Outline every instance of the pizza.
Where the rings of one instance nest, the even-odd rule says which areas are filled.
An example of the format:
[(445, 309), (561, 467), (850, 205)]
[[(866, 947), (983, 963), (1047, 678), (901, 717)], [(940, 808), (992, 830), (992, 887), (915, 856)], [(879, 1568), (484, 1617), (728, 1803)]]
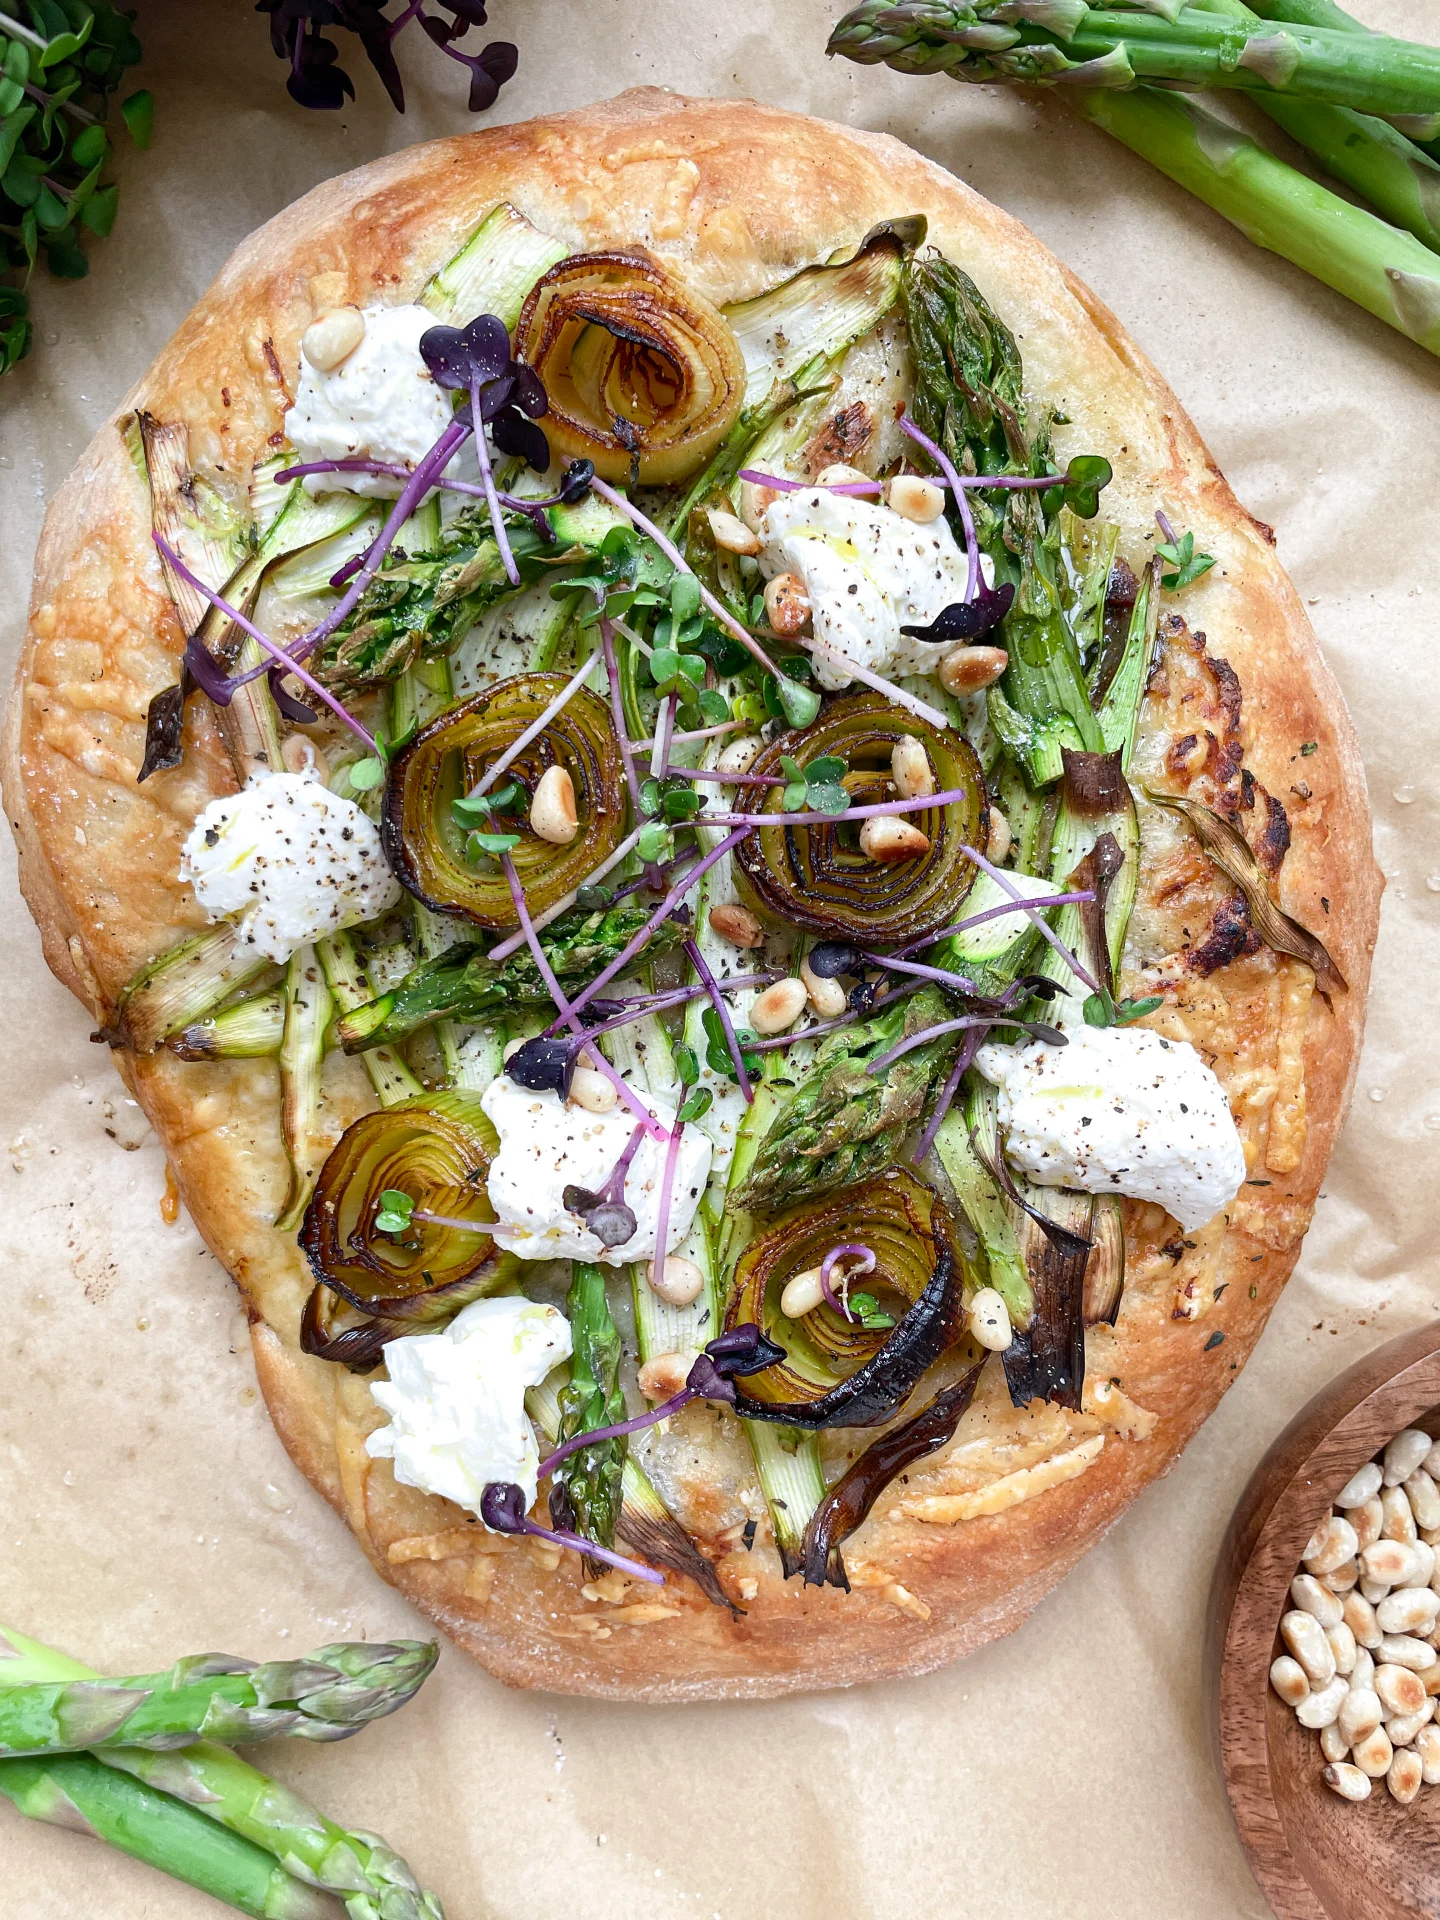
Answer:
[(283, 1442), (382, 1575), (507, 1683), (643, 1701), (760, 1696), (930, 1670), (1013, 1628), (1181, 1450), (1242, 1367), (1295, 1260), (1341, 1119), (1359, 1045), (1379, 896), (1362, 770), (1342, 703), (1267, 530), (1238, 504), (1174, 397), (1107, 310), (1014, 220), (896, 141), (739, 101), (696, 101), (646, 89), (582, 111), (416, 147), (324, 184), (251, 237), (93, 442), (48, 512), (9, 727), (4, 792), (47, 961), (82, 1002), (162, 1140), (183, 1201), (245, 1298), (259, 1380)]

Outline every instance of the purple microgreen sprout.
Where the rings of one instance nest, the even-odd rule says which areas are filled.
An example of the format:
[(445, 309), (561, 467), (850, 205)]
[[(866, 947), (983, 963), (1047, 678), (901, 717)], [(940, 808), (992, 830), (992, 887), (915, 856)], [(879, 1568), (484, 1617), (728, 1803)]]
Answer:
[(944, 450), (920, 430), (908, 416), (902, 414), (898, 423), (903, 431), (927, 453), (943, 475), (955, 498), (965, 540), (967, 559), (967, 581), (964, 599), (967, 604), (976, 600), (980, 582), (980, 552), (973, 516), (960, 475)]
[(489, 1233), (489, 1224), (433, 1212), (416, 1205), (412, 1197), (402, 1190), (386, 1189), (381, 1192), (373, 1223), (376, 1230), (392, 1237), (408, 1230), (412, 1222), (435, 1225), (483, 1236)]
[(659, 1277), (663, 1277), (668, 1251), (667, 1245), (673, 1189), (678, 1161), (679, 1148), (685, 1124), (684, 1118), (677, 1118), (671, 1132), (665, 1159), (657, 1208), (656, 1239), (652, 1270)]
[(928, 643), (937, 644), (973, 642), (1000, 625), (1008, 613), (1015, 597), (1015, 587), (1009, 582), (992, 589), (981, 581), (978, 593), (969, 601), (952, 603), (943, 608), (928, 625), (903, 625), (900, 630), (906, 636)]
[(627, 1145), (615, 1163), (601, 1189), (593, 1191), (572, 1183), (564, 1186), (562, 1202), (566, 1210), (580, 1216), (588, 1230), (608, 1249), (622, 1245), (634, 1237), (637, 1230), (636, 1216), (623, 1198), (628, 1171), (646, 1131), (645, 1125), (637, 1124)]
[[(1009, 916), (1023, 911), (1090, 902), (1095, 897), (1090, 891), (1079, 891), (1016, 900), (984, 910), (900, 947), (883, 964), (889, 965), (945, 938), (997, 918)], [(814, 971), (813, 954), (811, 964)]]
[(782, 492), (823, 491), (852, 496), (879, 494), (883, 490), (881, 481), (873, 480), (823, 483), (817, 480), (796, 480), (747, 468), (740, 471), (738, 479)]
[[(537, 931), (542, 930), (572, 908), (584, 886), (595, 886), (627, 858), (636, 846), (640, 829), (636, 828), (622, 840), (607, 858), (591, 871), (581, 887), (563, 896), (534, 918), (532, 924)], [(487, 958), (498, 965), (526, 943), (524, 931), (517, 931), (490, 949)]]
[[(861, 1316), (851, 1311), (849, 1300), (849, 1288), (852, 1280), (875, 1271), (876, 1257), (872, 1249), (860, 1243), (846, 1243), (832, 1248), (825, 1256), (820, 1269), (820, 1287), (826, 1303), (842, 1318), (849, 1322), (856, 1322)], [(843, 1270), (838, 1295), (831, 1278), (841, 1260), (856, 1262)]]
[[(414, 469), (400, 464), (356, 457), (303, 463), (290, 467), (274, 476), (276, 483), (281, 484), (321, 473), (355, 473), (409, 480)], [(546, 497), (527, 497), (496, 489), (495, 496), (504, 510), (528, 516), (544, 539), (553, 543), (555, 536), (546, 515), (548, 510), (562, 504), (569, 504), (577, 497), (570, 479), (569, 468), (558, 491)], [(434, 489), (473, 498), (489, 499), (486, 488), (481, 484), (441, 476), (432, 483)], [(589, 488), (587, 475), (580, 486), (581, 493)], [(575, 462), (572, 467), (589, 468), (589, 462)], [(332, 584), (350, 576), (346, 574), (333, 577)]]
[(988, 1029), (978, 1027), (965, 1034), (953, 1065), (934, 1108), (911, 1157), (913, 1165), (920, 1165), (928, 1154), (957, 1094), (965, 1072), (971, 1066)]
[(783, 1049), (802, 1041), (810, 1041), (851, 1026), (889, 1004), (918, 990), (918, 983), (909, 983), (877, 997), (863, 1008), (854, 1006), (843, 1015), (777, 1036), (745, 1041), (745, 1051), (752, 1054)]
[[(600, 1560), (633, 1577), (651, 1584), (665, 1584), (664, 1574), (567, 1530), (548, 1528), (528, 1518), (523, 1490), (513, 1483), (488, 1483), (482, 1494), (480, 1509), (481, 1518), (492, 1531), (506, 1534), (529, 1535)], [(601, 1437), (612, 1437), (607, 1429), (603, 1434), (592, 1431), (578, 1436), (583, 1445), (593, 1444)]]
[(285, 88), (298, 105), (315, 110), (338, 110), (356, 93), (349, 73), (339, 64), (341, 48), (320, 30), (331, 25), (354, 33), (397, 112), (405, 112), (403, 84), (392, 43), (413, 20), (446, 56), (466, 67), (470, 75), (468, 107), (474, 114), (488, 109), (518, 66), (518, 51), (512, 42), (492, 41), (475, 54), (452, 44), (486, 21), (486, 0), (434, 0), (451, 18), (447, 20), (426, 10), (425, 0), (410, 0), (392, 21), (383, 14), (384, 0), (368, 0), (368, 4), (297, 5), (294, 0), (258, 0), (257, 10), (269, 14), (272, 52), (289, 65)]
[(896, 957), (864, 952), (860, 957), (868, 965), (879, 968), (893, 969), (918, 978), (933, 980), (950, 991), (975, 996), (979, 991), (974, 982), (955, 971), (916, 963)]
[(757, 814), (721, 812), (706, 813), (705, 824), (749, 828), (775, 826), (782, 823), (787, 827), (812, 824), (830, 824), (919, 811), (955, 803), (966, 798), (966, 789), (956, 788), (929, 795), (846, 808), (835, 813), (816, 811)]
[(747, 1104), (752, 1104), (754, 1097), (753, 1087), (746, 1070), (742, 1049), (721, 990), (696, 941), (691, 937), (684, 942), (684, 949), (699, 979), (709, 996), (723, 1033), (726, 1047), (741, 1091)]
[(599, 662), (600, 655), (592, 654), (542, 712), (493, 763), (466, 798), (473, 801), (484, 796), (532, 742), (539, 737), (571, 700)]
[(1060, 1030), (1039, 1022), (999, 1016), (991, 1012), (964, 1015), (948, 1021), (937, 1023), (905, 1038), (879, 1058), (867, 1064), (867, 1072), (872, 1076), (882, 1072), (908, 1052), (947, 1033), (981, 1027), (1002, 1026), (1024, 1030), (1032, 1036), (1057, 1045), (1067, 1045), (1066, 1037)]
[[(339, 717), (373, 754), (379, 753), (375, 740), (354, 716), (325, 688), (242, 613), (202, 581), (187, 566), (162, 535), (157, 532), (152, 536), (157, 549), (174, 572), (242, 630), (256, 640), (284, 671), (291, 673)], [(187, 645), (186, 656), (196, 681), (205, 688), (205, 683), (195, 671), (197, 653), (204, 653), (214, 667), (213, 657), (193, 638)]]
[(785, 776), (727, 773), (716, 770), (691, 768), (677, 765), (667, 765), (664, 770), (665, 777), (682, 777), (689, 780), (731, 785), (772, 786), (786, 787), (790, 784)]
[[(745, 730), (751, 723), (738, 720), (731, 720), (717, 725), (700, 729), (676, 732), (671, 737), (672, 746), (680, 743), (713, 738), (737, 731)], [(624, 742), (634, 751), (638, 752), (654, 746), (654, 736), (645, 740), (628, 740)], [(685, 769), (686, 773), (693, 775), (695, 770)]]
[(831, 642), (811, 635), (810, 651), (884, 696), (887, 700), (935, 727), (942, 728), (949, 726), (948, 719), (938, 709), (863, 665), (842, 649)]
[(962, 844), (960, 850), (974, 865), (997, 883), (1026, 914), (1075, 976), (1093, 993), (1099, 990), (1097, 983), (1073, 953), (1052, 929), (1040, 910), (1025, 904), (1014, 876), (1005, 872), (972, 847)]

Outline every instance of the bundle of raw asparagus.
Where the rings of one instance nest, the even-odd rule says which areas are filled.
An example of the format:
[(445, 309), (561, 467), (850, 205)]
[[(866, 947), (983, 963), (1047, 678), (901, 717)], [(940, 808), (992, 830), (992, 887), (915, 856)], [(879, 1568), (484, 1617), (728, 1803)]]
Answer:
[[(1101, 10), (1070, 0), (866, 0), (836, 25), (828, 50), (865, 64), (884, 63), (906, 73), (943, 73), (962, 80), (1058, 86), (1069, 104), (1218, 211), (1257, 244), (1281, 255), (1433, 352), (1440, 351), (1440, 49), (1372, 33), (1330, 0), (1240, 0), (1138, 0)], [(1369, 212), (1290, 166), (1192, 97), (1211, 88), (1243, 92), (1304, 149), (1323, 170), (1368, 203)]]
[(434, 1667), (439, 1649), (432, 1643), (336, 1644), (297, 1660), (260, 1665), (215, 1654), (183, 1659), (166, 1672), (113, 1680), (7, 1627), (0, 1627), (0, 1792), (28, 1816), (89, 1833), (260, 1920), (367, 1920), (444, 1920), (440, 1903), (377, 1835), (343, 1829), (230, 1750), (230, 1745), (283, 1736), (341, 1740), (408, 1702)]

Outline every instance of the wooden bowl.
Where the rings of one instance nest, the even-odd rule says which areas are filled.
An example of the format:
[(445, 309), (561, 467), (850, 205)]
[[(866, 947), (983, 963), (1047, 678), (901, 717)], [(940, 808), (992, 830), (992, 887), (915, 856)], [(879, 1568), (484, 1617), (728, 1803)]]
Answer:
[(1212, 1582), (1205, 1669), (1213, 1739), (1237, 1827), (1254, 1874), (1279, 1920), (1440, 1920), (1440, 1788), (1424, 1787), (1408, 1808), (1396, 1803), (1381, 1780), (1365, 1803), (1346, 1803), (1324, 1786), (1318, 1736), (1301, 1725), (1268, 1685), (1269, 1665), (1282, 1649), (1277, 1630), (1303, 1549), (1338, 1491), (1397, 1431), (1414, 1424), (1440, 1434), (1440, 1325), (1439, 1321), (1383, 1345), (1322, 1390), (1279, 1437), (1256, 1470), (1232, 1518)]

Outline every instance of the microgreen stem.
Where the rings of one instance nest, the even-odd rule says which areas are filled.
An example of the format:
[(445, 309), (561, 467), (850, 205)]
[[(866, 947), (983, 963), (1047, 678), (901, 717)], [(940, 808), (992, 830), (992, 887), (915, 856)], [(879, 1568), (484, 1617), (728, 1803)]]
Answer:
[(719, 986), (694, 938), (684, 941), (684, 949), (699, 978), (709, 995), (724, 1035), (726, 1048), (734, 1068), (740, 1089), (748, 1105), (754, 1101), (753, 1088), (746, 1070), (740, 1044)]
[[(671, 737), (672, 746), (680, 743), (716, 737), (735, 731), (744, 730), (751, 724), (743, 721), (732, 720), (712, 727), (673, 733)], [(654, 736), (644, 740), (628, 740), (627, 743), (633, 751), (642, 751), (653, 746)], [(694, 770), (683, 769), (687, 774)]]
[(479, 1223), (414, 1207), (410, 1216), (411, 1220), (441, 1226), (482, 1236), (489, 1233), (491, 1222)]
[(930, 1150), (957, 1093), (965, 1072), (972, 1063), (987, 1030), (978, 1027), (965, 1035), (953, 1066), (920, 1139), (911, 1157), (913, 1165), (921, 1164)]
[[(586, 878), (582, 885), (595, 885), (627, 858), (635, 849), (641, 829), (637, 826)], [(578, 888), (566, 894), (533, 919), (532, 924), (537, 931), (544, 929), (575, 905), (578, 895)], [(490, 949), (487, 958), (497, 964), (509, 957), (525, 943), (524, 932), (517, 932)]]
[(867, 1073), (873, 1076), (883, 1071), (906, 1053), (949, 1032), (997, 1026), (1024, 1028), (1027, 1023), (1018, 1018), (986, 1013), (961, 1016), (953, 1020), (935, 1024), (907, 1037), (879, 1058), (867, 1064)]
[(1090, 902), (1095, 897), (1089, 890), (1034, 897), (1027, 900), (1017, 899), (1010, 903), (989, 908), (896, 949), (895, 953), (879, 964), (889, 965), (945, 938), (997, 918), (1010, 916), (1023, 911)]
[(878, 996), (864, 1012), (853, 1010), (827, 1021), (816, 1023), (802, 1029), (747, 1043), (746, 1052), (759, 1053), (783, 1049), (798, 1043), (818, 1038), (848, 1027), (871, 1017), (883, 1007), (918, 990), (918, 982), (900, 987)]
[(967, 790), (957, 788), (933, 794), (849, 808), (837, 813), (808, 812), (752, 814), (744, 813), (707, 813), (703, 817), (706, 824), (753, 827), (767, 827), (835, 823), (920, 811), (955, 803), (965, 798)]
[(663, 1168), (661, 1186), (657, 1207), (656, 1239), (653, 1260), (653, 1272), (662, 1279), (668, 1254), (667, 1242), (671, 1210), (672, 1195), (682, 1134), (686, 1123), (678, 1118), (671, 1131)]
[(864, 951), (861, 956), (869, 965), (884, 969), (893, 969), (918, 978), (935, 980), (952, 991), (975, 996), (981, 991), (972, 980), (954, 971), (916, 963), (894, 956), (885, 956)]
[(944, 450), (920, 430), (907, 415), (901, 414), (898, 423), (902, 430), (929, 454), (942, 473), (955, 498), (966, 542), (967, 566), (966, 605), (977, 597), (980, 577), (979, 548), (973, 516), (960, 475)]
[(568, 703), (599, 662), (599, 653), (590, 656), (543, 711), (498, 758), (467, 796), (470, 800), (483, 797), (526, 748), (538, 737)]
[(0, 12), (0, 29), (11, 36), (24, 41), (42, 51), (46, 50), (49, 43), (46, 38), (7, 14)]
[(780, 492), (825, 491), (843, 495), (855, 496), (881, 493), (883, 489), (880, 480), (868, 480), (861, 482), (839, 482), (823, 483), (817, 480), (799, 481), (746, 468), (741, 470), (738, 476), (740, 480), (768, 487)]
[[(846, 1243), (833, 1248), (825, 1255), (820, 1272), (820, 1282), (822, 1293), (828, 1305), (847, 1322), (852, 1322), (858, 1317), (851, 1312), (849, 1305), (849, 1285), (853, 1279), (873, 1272), (876, 1265), (876, 1257), (872, 1249), (860, 1243)], [(855, 1259), (857, 1264), (846, 1269), (841, 1278), (841, 1293), (837, 1295), (830, 1276), (841, 1259)]]
[(962, 844), (960, 852), (997, 883), (1025, 912), (1047, 941), (1075, 975), (1092, 992), (1099, 992), (1100, 988), (1078, 959), (1051, 928), (1041, 912), (1025, 904), (1012, 876), (993, 864), (975, 849)]
[(474, 437), (478, 464), (493, 531), (507, 578), (512, 586), (520, 586), (520, 575), (504, 526), (485, 435), (480, 396), (481, 379), (479, 373), (472, 370), (470, 391)]
[(697, 769), (668, 764), (663, 770), (666, 777), (682, 777), (688, 779), (731, 785), (785, 786), (791, 783), (783, 776), (725, 773), (717, 770)]

